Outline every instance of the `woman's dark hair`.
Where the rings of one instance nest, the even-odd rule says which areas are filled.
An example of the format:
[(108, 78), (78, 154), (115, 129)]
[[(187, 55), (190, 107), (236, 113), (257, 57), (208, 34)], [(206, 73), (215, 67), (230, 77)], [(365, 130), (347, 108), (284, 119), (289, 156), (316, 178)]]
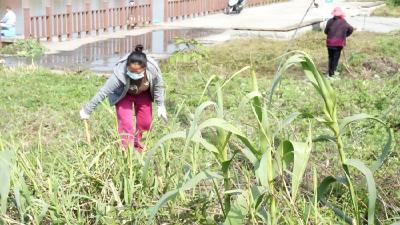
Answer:
[(127, 61), (127, 66), (131, 65), (129, 64), (134, 64), (136, 63), (140, 65), (141, 67), (146, 68), (147, 66), (147, 58), (145, 53), (143, 53), (143, 45), (139, 44), (137, 46), (136, 44), (135, 50), (128, 56)]

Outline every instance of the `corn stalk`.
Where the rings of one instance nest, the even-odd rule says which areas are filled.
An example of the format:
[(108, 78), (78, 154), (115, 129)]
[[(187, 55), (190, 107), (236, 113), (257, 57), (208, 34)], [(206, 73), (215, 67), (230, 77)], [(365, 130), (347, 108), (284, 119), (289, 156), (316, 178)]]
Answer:
[[(387, 128), (388, 134), (388, 140), (381, 155), (376, 162), (373, 163), (372, 168), (368, 168), (360, 161), (352, 159), (347, 159), (342, 138), (344, 128), (349, 124), (355, 121), (365, 119), (374, 119), (387, 127), (385, 123), (373, 117), (363, 114), (356, 115), (348, 118), (344, 118), (341, 123), (339, 121), (337, 117), (337, 105), (335, 92), (329, 82), (320, 74), (310, 56), (303, 52), (299, 51), (294, 51), (293, 54), (286, 62), (275, 78), (273, 84), (270, 98), (270, 102), (272, 102), (272, 96), (276, 88), (281, 81), (283, 72), (292, 66), (298, 64), (300, 64), (306, 76), (324, 101), (324, 117), (314, 117), (320, 122), (324, 123), (333, 133), (333, 137), (328, 137), (327, 139), (335, 141), (340, 158), (341, 164), (345, 174), (345, 182), (341, 181), (342, 184), (347, 185), (350, 191), (355, 217), (355, 219), (344, 219), (348, 222), (354, 224), (360, 224), (362, 223), (359, 210), (357, 194), (351, 179), (349, 166), (351, 166), (363, 173), (367, 180), (369, 196), (368, 217), (368, 224), (374, 224), (374, 214), (376, 198), (376, 192), (375, 183), (373, 177), (373, 172), (377, 170), (383, 163), (384, 159), (388, 156), (392, 145), (392, 132), (390, 128)], [(327, 180), (324, 180), (319, 189), (323, 194), (330, 184), (339, 180), (331, 177)], [(341, 218), (348, 218), (344, 213), (336, 209), (335, 211)], [(325, 200), (321, 195), (319, 200)]]

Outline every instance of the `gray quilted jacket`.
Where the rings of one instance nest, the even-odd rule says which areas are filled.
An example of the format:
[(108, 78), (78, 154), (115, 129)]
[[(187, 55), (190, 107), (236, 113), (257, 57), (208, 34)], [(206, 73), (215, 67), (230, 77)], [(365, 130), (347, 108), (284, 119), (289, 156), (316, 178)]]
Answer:
[[(129, 54), (118, 61), (114, 67), (113, 73), (109, 79), (105, 83), (96, 94), (84, 107), (84, 109), (87, 114), (91, 114), (100, 102), (108, 95), (110, 105), (112, 106), (119, 102), (127, 93), (130, 84), (130, 80), (126, 74), (127, 70), (126, 62)], [(153, 102), (155, 101), (158, 106), (164, 106), (164, 84), (161, 71), (154, 59), (148, 56), (147, 57), (148, 62), (147, 65), (147, 75), (149, 79), (150, 87), (150, 91)]]

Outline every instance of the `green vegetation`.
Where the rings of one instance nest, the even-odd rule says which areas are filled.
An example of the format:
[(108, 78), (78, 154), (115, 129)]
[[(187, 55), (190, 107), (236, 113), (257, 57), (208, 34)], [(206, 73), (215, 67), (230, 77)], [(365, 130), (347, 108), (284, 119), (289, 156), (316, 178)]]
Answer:
[[(398, 33), (379, 35), (371, 33), (356, 33), (350, 40), (341, 64), (341, 79), (328, 83), (316, 69), (310, 57), (300, 52), (293, 53), (281, 73), (283, 79), (274, 79), (274, 70), (287, 42), (264, 39), (237, 40), (209, 48), (202, 47), (186, 53), (179, 52), (161, 65), (167, 84), (167, 107), (170, 114), (169, 124), (156, 120), (153, 129), (145, 138), (149, 150), (146, 154), (124, 153), (119, 149), (114, 110), (105, 103), (96, 110), (89, 122), (90, 143), (86, 142), (85, 125), (79, 120), (78, 110), (105, 80), (87, 73), (58, 75), (43, 69), (0, 69), (0, 78), (3, 88), (0, 98), (0, 180), (2, 184), (0, 188), (0, 219), (6, 223), (59, 224), (199, 224), (269, 224), (341, 224), (347, 222), (389, 224), (400, 220), (399, 149), (394, 143), (399, 141), (400, 115), (400, 53), (392, 49), (400, 43)], [(311, 55), (320, 71), (325, 72), (327, 59), (323, 34), (310, 33), (298, 39), (293, 49), (304, 51)], [(376, 123), (368, 118), (380, 119)]]
[(400, 0), (386, 0), (386, 5), (382, 7), (380, 7), (373, 11), (372, 15), (375, 16), (394, 17), (400, 17)]
[(13, 43), (2, 48), (0, 48), (0, 54), (7, 55), (14, 55), (24, 57), (32, 58), (32, 59), (43, 54), (45, 50), (43, 46), (38, 41), (31, 39), (29, 40), (19, 40)]
[(374, 16), (391, 17), (400, 17), (400, 6), (389, 5), (385, 5), (385, 6), (378, 8), (377, 9), (373, 11), (372, 15)]
[(393, 6), (400, 6), (400, 0), (386, 0), (387, 4)]

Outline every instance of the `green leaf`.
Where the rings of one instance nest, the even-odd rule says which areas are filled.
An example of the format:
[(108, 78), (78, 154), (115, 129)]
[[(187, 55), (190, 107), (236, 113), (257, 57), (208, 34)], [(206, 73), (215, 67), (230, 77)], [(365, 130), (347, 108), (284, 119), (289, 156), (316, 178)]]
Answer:
[(195, 112), (191, 125), (190, 129), (189, 129), (187, 137), (186, 136), (185, 148), (187, 147), (192, 137), (196, 135), (196, 132), (198, 128), (198, 124), (201, 118), (201, 115), (204, 110), (208, 107), (212, 106), (216, 107), (218, 105), (214, 102), (210, 101), (205, 101), (207, 102), (204, 102), (199, 106), (196, 108)]
[(233, 160), (234, 156), (231, 158), (232, 159), (222, 162), (222, 166), (221, 170), (224, 171), (228, 171), (231, 164)]
[(267, 188), (269, 187), (268, 176), (268, 160), (271, 160), (269, 159), (268, 158), (268, 152), (264, 153), (257, 167), (255, 172), (256, 174), (256, 176), (259, 182), (263, 187)]
[(328, 202), (323, 201), (324, 204), (328, 207), (332, 209), (336, 215), (337, 216), (342, 219), (347, 223), (351, 225), (355, 225), (357, 224), (355, 219), (352, 218), (340, 209), (333, 205)]
[(242, 191), (242, 192), (231, 204), (231, 208), (227, 215), (226, 219), (225, 220), (224, 225), (240, 225), (244, 224), (244, 220), (245, 220), (249, 210), (248, 201), (249, 196), (247, 191)]
[(383, 164), (386, 158), (390, 153), (392, 149), (393, 135), (393, 130), (390, 128), (388, 128), (388, 139), (385, 145), (381, 154), (376, 161), (372, 163), (371, 167), (370, 167), (372, 172), (376, 172)]
[(258, 91), (253, 91), (245, 95), (242, 99), (239, 104), (239, 110), (244, 109), (247, 104), (255, 98), (261, 98), (262, 96), (262, 94)]
[(182, 131), (180, 131), (178, 132), (163, 136), (148, 152), (146, 156), (145, 163), (143, 170), (142, 180), (143, 179), (144, 181), (147, 176), (147, 172), (150, 165), (150, 162), (154, 155), (157, 149), (165, 142), (169, 140), (174, 139), (180, 138), (185, 139), (186, 137), (186, 132)]
[(363, 113), (359, 114), (358, 114), (344, 118), (341, 122), (339, 126), (340, 129), (340, 133), (343, 134), (347, 126), (352, 123), (355, 122), (362, 120), (368, 119), (373, 120), (381, 124), (386, 127), (388, 137), (381, 154), (378, 157), (376, 161), (372, 163), (371, 167), (370, 167), (373, 173), (377, 171), (383, 164), (383, 163), (386, 158), (390, 153), (392, 149), (393, 137), (393, 130), (383, 121), (377, 118), (367, 114)]
[(198, 126), (198, 128), (197, 132), (198, 132), (206, 128), (212, 127), (216, 127), (232, 133), (239, 136), (244, 136), (244, 134), (237, 128), (225, 120), (224, 119), (216, 118), (212, 118), (205, 121)]
[(332, 184), (338, 181), (337, 180), (336, 178), (332, 176), (327, 176), (329, 177), (325, 177), (318, 187), (317, 192), (317, 201), (320, 201), (325, 200), (325, 196), (329, 189), (331, 184)]
[(243, 191), (245, 190), (234, 190), (240, 193), (235, 200), (234, 199), (225, 221), (223, 225), (239, 225), (246, 224), (245, 220), (250, 210), (257, 211), (258, 206), (261, 204), (263, 196), (265, 195), (264, 187), (254, 186), (249, 190)]
[(328, 141), (332, 142), (336, 142), (336, 141), (335, 137), (328, 135), (321, 135), (312, 139), (313, 142), (324, 142)]
[(298, 142), (292, 142), (293, 147), (294, 159), (294, 163), (292, 175), (292, 201), (294, 202), (297, 196), (299, 187), (302, 181), (308, 162), (311, 150), (311, 142), (306, 143)]
[(344, 128), (349, 125), (349, 124), (360, 120), (369, 119), (375, 119), (374, 117), (364, 113), (360, 113), (362, 114), (358, 114), (351, 116), (343, 118), (340, 122), (339, 129), (340, 127), (340, 133), (342, 134), (344, 132)]
[(236, 72), (227, 80), (221, 85), (221, 89), (226, 85), (234, 78), (238, 75), (247, 70), (250, 69), (250, 66), (246, 66), (244, 67), (238, 71)]
[(194, 143), (198, 143), (200, 144), (207, 150), (214, 153), (219, 153), (218, 149), (217, 148), (217, 147), (210, 143), (205, 139), (199, 136), (200, 135), (196, 135), (189, 140), (193, 141)]
[(196, 108), (194, 118), (195, 121), (199, 121), (201, 115), (206, 108), (212, 106), (216, 107), (218, 105), (214, 102), (210, 101), (205, 101), (207, 102), (204, 102), (199, 106)]
[[(272, 98), (275, 90), (278, 86), (279, 85), (282, 78), (284, 72), (292, 66), (300, 63), (305, 60), (301, 57), (300, 53), (292, 56), (288, 59), (286, 61), (281, 68), (277, 73), (273, 81), (270, 96), (270, 103), (272, 103)], [(290, 53), (288, 54), (292, 54), (294, 53)]]
[(254, 146), (249, 140), (249, 139), (245, 137), (240, 137), (239, 135), (239, 139), (246, 147), (247, 148), (239, 149), (244, 156), (251, 162), (254, 167), (258, 162), (260, 158), (257, 150)]
[(217, 78), (217, 77), (216, 75), (212, 75), (208, 80), (206, 84), (204, 89), (203, 90), (202, 95), (201, 93), (200, 99), (198, 104), (200, 104), (201, 100), (202, 102), (203, 97), (205, 94), (209, 86), (213, 80)]
[(364, 174), (365, 177), (367, 182), (368, 192), (368, 200), (369, 198), (368, 205), (368, 224), (371, 225), (375, 224), (374, 217), (375, 213), (375, 209), (377, 194), (377, 192), (374, 178), (373, 177), (373, 172), (362, 162), (358, 160), (352, 159), (350, 159), (346, 161), (346, 165), (352, 166)]
[(12, 162), (12, 155), (11, 151), (5, 150), (7, 151), (1, 151), (0, 154), (0, 184), (1, 182), (0, 189), (0, 212), (1, 214), (5, 214), (7, 209), (7, 201), (10, 189)]
[(217, 118), (212, 118), (207, 120), (200, 124), (195, 132), (200, 133), (202, 129), (213, 127), (219, 128), (231, 133), (237, 136), (242, 142), (251, 152), (252, 154), (248, 152), (244, 152), (246, 157), (254, 164), (254, 157), (257, 158), (259, 154), (257, 150), (247, 137), (246, 138), (242, 132), (237, 128), (223, 119)]
[(341, 210), (328, 202), (325, 196), (328, 191), (329, 190), (331, 185), (336, 182), (346, 185), (347, 181), (345, 177), (336, 178), (331, 176), (327, 176), (329, 177), (325, 177), (318, 187), (317, 192), (317, 201), (322, 203), (326, 205), (327, 207), (331, 208), (338, 217), (341, 218), (349, 224), (355, 224), (355, 223), (354, 219), (353, 219)]
[[(12, 181), (14, 185), (13, 191), (16, 205), (19, 213), (21, 222), (24, 222), (25, 220), (24, 218), (26, 210), (26, 203), (28, 198), (29, 200), (30, 196), (30, 195), (24, 179), (23, 172), (21, 172), (17, 175), (15, 174), (14, 178)], [(28, 205), (32, 204), (28, 201)]]
[(281, 122), (280, 121), (279, 128), (274, 132), (273, 137), (277, 136), (279, 132), (280, 132), (288, 126), (300, 115), (302, 114), (298, 112), (295, 112), (293, 113), (286, 118)]
[(282, 170), (286, 169), (290, 164), (294, 162), (294, 149), (293, 145), (291, 141), (286, 140), (281, 143), (280, 148), (279, 155), (281, 159), (282, 165)]
[(213, 179), (224, 179), (222, 178), (224, 177), (217, 173), (213, 172), (205, 171), (203, 171), (198, 174), (189, 180), (180, 187), (174, 190), (172, 190), (163, 195), (159, 200), (156, 205), (151, 208), (151, 214), (150, 219), (154, 218), (160, 208), (169, 201), (176, 197), (178, 193), (186, 191), (191, 189), (195, 187), (195, 186), (202, 181)]
[[(282, 78), (283, 73), (289, 68), (294, 65), (299, 64), (301, 65), (306, 76), (324, 101), (325, 105), (324, 111), (326, 116), (329, 120), (327, 121), (336, 121), (336, 96), (331, 86), (324, 77), (320, 74), (316, 68), (315, 64), (309, 55), (304, 52), (300, 51), (294, 51), (289, 54), (293, 54), (283, 65), (277, 73), (274, 79), (270, 95), (270, 104), (272, 104), (272, 97), (276, 88), (280, 82)], [(330, 129), (335, 129), (335, 127), (331, 126)]]
[[(261, 97), (257, 95), (252, 98), (252, 106), (254, 109), (256, 113), (258, 120), (261, 121), (263, 120), (262, 113), (262, 109), (261, 111), (262, 105), (262, 101)], [(258, 86), (257, 79), (254, 71), (252, 71), (252, 83), (253, 87), (252, 90), (253, 92), (257, 92), (259, 91)]]

